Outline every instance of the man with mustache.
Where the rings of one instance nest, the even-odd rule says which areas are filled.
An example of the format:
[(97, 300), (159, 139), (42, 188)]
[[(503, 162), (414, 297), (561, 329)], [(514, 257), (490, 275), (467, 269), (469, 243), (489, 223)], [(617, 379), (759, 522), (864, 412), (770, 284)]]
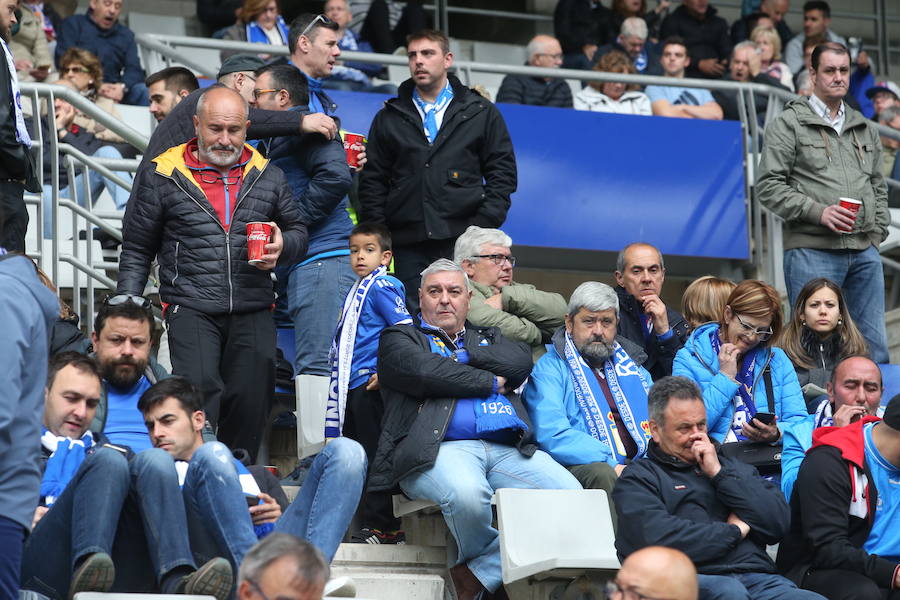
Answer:
[[(274, 387), (275, 329), (271, 308), (275, 299), (270, 272), (277, 263), (291, 264), (307, 250), (307, 231), (283, 173), (245, 142), (248, 123), (248, 103), (238, 92), (224, 87), (214, 87), (199, 97), (194, 121), (197, 137), (161, 153), (138, 176), (123, 222), (123, 244), (117, 293), (136, 295), (142, 294), (154, 256), (159, 263), (160, 297), (164, 307), (173, 372), (194, 382), (204, 393), (204, 411), (219, 440), (233, 448), (244, 448), (255, 461)], [(268, 223), (272, 233), (258, 260), (248, 261), (248, 223)], [(129, 371), (127, 363), (118, 370)]]
[[(888, 210), (887, 187), (882, 172), (882, 148), (875, 125), (843, 101), (848, 89), (850, 74), (850, 56), (846, 47), (833, 41), (814, 47), (809, 71), (813, 86), (812, 96), (788, 102), (780, 116), (767, 126), (756, 185), (760, 202), (784, 220), (784, 273), (787, 290), (792, 306), (804, 283), (815, 277), (828, 277), (842, 288), (851, 315), (869, 345), (872, 359), (877, 363), (889, 363), (884, 316), (884, 277), (878, 246), (887, 236), (891, 218)], [(853, 211), (841, 205), (841, 197), (852, 199), (857, 210)]]
[(617, 333), (619, 318), (619, 297), (610, 286), (597, 282), (585, 282), (574, 291), (570, 299), (564, 327), (555, 333), (545, 355), (536, 363), (523, 397), (532, 421), (539, 446), (570, 471), (585, 488), (604, 489), (609, 494), (626, 464), (645, 454), (649, 438), (647, 407), (647, 393), (652, 381), (649, 372), (641, 366), (648, 358), (640, 346)]

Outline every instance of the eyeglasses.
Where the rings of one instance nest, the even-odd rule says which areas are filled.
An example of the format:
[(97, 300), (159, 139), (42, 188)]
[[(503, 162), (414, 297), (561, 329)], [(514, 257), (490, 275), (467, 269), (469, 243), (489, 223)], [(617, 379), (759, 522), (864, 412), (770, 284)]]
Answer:
[(275, 93), (279, 92), (284, 88), (279, 89), (271, 88), (269, 89), (254, 89), (253, 94), (254, 100), (258, 100), (261, 95), (268, 93)]
[(561, 53), (550, 54), (546, 53), (538, 53), (534, 56), (541, 57), (548, 57), (552, 59), (553, 60), (562, 60), (563, 58), (563, 54)]
[(764, 329), (755, 327), (743, 321), (737, 313), (733, 313), (745, 333), (754, 335), (761, 341), (765, 341), (772, 337), (774, 332), (770, 327)]
[(89, 70), (85, 67), (81, 66), (68, 66), (70, 67), (65, 67), (60, 70), (62, 74), (75, 73), (81, 73), (88, 74)]
[(320, 22), (325, 26), (330, 26), (333, 22), (328, 18), (320, 14), (315, 17), (303, 30), (298, 37), (303, 36), (308, 37), (308, 32)]
[(143, 296), (128, 294), (119, 294), (115, 295), (107, 295), (104, 301), (104, 305), (111, 306), (118, 306), (129, 302), (134, 304), (143, 309), (149, 309), (152, 305), (150, 300)]
[(516, 263), (516, 257), (510, 255), (498, 254), (491, 254), (487, 255), (474, 255), (469, 258), (481, 258), (488, 259), (494, 264), (498, 266), (502, 265), (504, 261), (508, 261), (511, 267), (515, 267)]
[(634, 590), (626, 588), (614, 581), (608, 581), (605, 586), (606, 597), (612, 600), (666, 600), (662, 598), (656, 598), (645, 596)]

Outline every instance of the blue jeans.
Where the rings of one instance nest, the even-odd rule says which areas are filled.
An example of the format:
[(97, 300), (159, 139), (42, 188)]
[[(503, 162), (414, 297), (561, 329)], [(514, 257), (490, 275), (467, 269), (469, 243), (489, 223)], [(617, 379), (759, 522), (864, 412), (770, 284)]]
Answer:
[(194, 567), (188, 539), (185, 511), (179, 496), (178, 478), (172, 458), (162, 450), (150, 449), (138, 454), (129, 463), (123, 454), (110, 448), (101, 448), (87, 457), (76, 474), (35, 528), (26, 542), (22, 564), (22, 587), (56, 598), (66, 598), (74, 568), (79, 559), (96, 552), (109, 553), (117, 567), (113, 591), (127, 592), (156, 591), (163, 576), (175, 567), (184, 566)]
[(145, 83), (139, 82), (132, 86), (124, 96), (122, 100), (122, 104), (141, 106), (149, 106), (149, 90)]
[(295, 373), (328, 376), (331, 371), (328, 359), (331, 344), (346, 295), (355, 282), (356, 277), (350, 266), (349, 254), (314, 261), (308, 264), (293, 269), (288, 280), (288, 303), (289, 313), (294, 325), (296, 346)]
[(878, 248), (874, 245), (864, 250), (857, 251), (849, 250), (832, 251), (801, 248), (786, 250), (783, 261), (786, 286), (792, 307), (803, 286), (810, 280), (817, 277), (825, 277), (832, 280), (841, 288), (851, 316), (868, 344), (872, 359), (877, 363), (889, 363), (885, 325), (884, 290), (883, 269)]
[(18, 593), (23, 545), (26, 531), (22, 525), (15, 521), (0, 516), (0, 547), (3, 551), (0, 555), (0, 598), (15, 598)]
[[(108, 190), (118, 210), (125, 210), (130, 193), (93, 169), (89, 172), (89, 184), (92, 206), (104, 189)], [(48, 184), (43, 184), (43, 225), (44, 239), (52, 239), (53, 235), (52, 194), (52, 187)], [(72, 199), (73, 190), (78, 204), (82, 207), (86, 206), (84, 195), (84, 176), (82, 172), (75, 176), (75, 181), (59, 191), (59, 199)], [(95, 157), (121, 159), (121, 153), (115, 148), (111, 146), (102, 146), (92, 155)], [(114, 173), (127, 182), (131, 182), (133, 178), (129, 172), (118, 172)]]
[(777, 574), (757, 573), (740, 573), (728, 575), (698, 575), (699, 593), (699, 600), (826, 600), (822, 596), (814, 592), (797, 588), (793, 582)]
[[(257, 541), (250, 515), (231, 452), (220, 442), (208, 442), (199, 448), (191, 459), (183, 489), (188, 514), (192, 547), (198, 562), (217, 556), (225, 556), (231, 561), (236, 572), (246, 553)], [(338, 438), (327, 444), (316, 457), (298, 495), (275, 524), (274, 530), (289, 533), (307, 540), (320, 550), (329, 562), (334, 556), (359, 502), (366, 473), (367, 462), (364, 450), (359, 444), (346, 438)]]
[(491, 502), (494, 491), (500, 488), (549, 489), (583, 489), (576, 478), (544, 452), (539, 450), (530, 458), (523, 456), (515, 447), (481, 440), (462, 440), (442, 442), (435, 463), (427, 470), (407, 476), (399, 482), (401, 489), (411, 499), (429, 500), (439, 504), (448, 527), (457, 542), (458, 552), (454, 565), (466, 562), (470, 570), (491, 593), (499, 588), (502, 582), (498, 532), (492, 525), (493, 516)]

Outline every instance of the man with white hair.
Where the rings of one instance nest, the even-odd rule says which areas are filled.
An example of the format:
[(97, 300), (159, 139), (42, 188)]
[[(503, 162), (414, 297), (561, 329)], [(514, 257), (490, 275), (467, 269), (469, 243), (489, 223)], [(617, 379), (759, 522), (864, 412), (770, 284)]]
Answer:
[[(564, 79), (510, 74), (505, 77), (498, 92), (496, 102), (501, 103), (526, 104), (530, 105), (569, 108), (573, 107), (573, 102), (570, 88)], [(563, 61), (563, 54), (559, 41), (551, 36), (545, 35), (538, 35), (531, 39), (526, 48), (528, 59), (525, 65), (546, 68), (560, 68)]]
[(322, 600), (325, 585), (329, 578), (329, 566), (319, 551), (311, 543), (286, 533), (272, 533), (257, 544), (246, 554), (240, 567), (236, 592), (238, 600), (248, 600), (260, 598), (293, 598), (297, 600)]
[(448, 259), (439, 259), (422, 271), (419, 295), (421, 314), (420, 325), (399, 325), (386, 329), (381, 336), (378, 354), (378, 377), (385, 408), (380, 441), (369, 480), (369, 490), (389, 490), (398, 486), (409, 498), (437, 502), (459, 549), (450, 572), (458, 600), (472, 600), (485, 597), (507, 598), (502, 588), (498, 532), (492, 525), (491, 496), (500, 487), (566, 489), (581, 489), (576, 479), (535, 445), (527, 415), (515, 391), (527, 378), (532, 368), (531, 355), (526, 345), (506, 339), (496, 327), (476, 327), (467, 322), (470, 294), (465, 270)]
[(610, 494), (618, 476), (628, 462), (645, 454), (649, 438), (647, 407), (647, 394), (652, 382), (650, 374), (641, 366), (647, 357), (641, 347), (618, 334), (619, 300), (615, 290), (601, 282), (584, 282), (574, 291), (570, 299), (564, 327), (557, 331), (545, 354), (536, 364), (524, 393), (524, 400), (533, 424), (538, 445), (572, 473), (585, 488), (604, 489)]
[(504, 336), (530, 345), (536, 358), (545, 353), (544, 346), (553, 334), (564, 322), (566, 307), (564, 298), (560, 294), (538, 290), (532, 285), (513, 282), (513, 270), (517, 260), (511, 253), (512, 239), (501, 230), (483, 228), (472, 225), (456, 241), (453, 260), (464, 269), (469, 278), (469, 286), (472, 293), (468, 318), (472, 324), (482, 327), (498, 327)]
[[(790, 91), (773, 77), (761, 71), (761, 64), (759, 48), (756, 43), (749, 41), (742, 41), (733, 47), (729, 68), (729, 72), (721, 79), (739, 82), (763, 84)], [(730, 90), (714, 90), (713, 97), (722, 109), (724, 119), (731, 120), (740, 120), (740, 111), (737, 92)], [(760, 94), (755, 100), (755, 107), (758, 118), (763, 119), (767, 111), (768, 97)]]
[(663, 71), (660, 62), (660, 55), (655, 44), (647, 44), (648, 28), (645, 19), (638, 17), (629, 17), (622, 22), (619, 35), (614, 42), (599, 49), (595, 55), (595, 64), (605, 54), (613, 50), (618, 50), (623, 52), (631, 59), (637, 72), (646, 75), (662, 75)]

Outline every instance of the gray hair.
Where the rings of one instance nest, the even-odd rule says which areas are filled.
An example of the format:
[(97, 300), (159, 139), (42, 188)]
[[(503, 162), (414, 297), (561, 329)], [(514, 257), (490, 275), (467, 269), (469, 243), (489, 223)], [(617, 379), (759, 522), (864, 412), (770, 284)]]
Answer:
[[(222, 88), (220, 87), (213, 87), (202, 93), (199, 98), (196, 107), (195, 114), (198, 118), (202, 118), (202, 115), (206, 108), (207, 101), (207, 97), (210, 92), (215, 92), (218, 90), (227, 90), (232, 93), (240, 99), (242, 103), (244, 111), (244, 118), (245, 120), (249, 118), (249, 104), (245, 98), (239, 93), (229, 87)], [(235, 75), (233, 73), (229, 75)]]
[(650, 419), (657, 423), (657, 425), (663, 426), (665, 422), (664, 414), (671, 398), (686, 400), (696, 399), (702, 401), (702, 393), (697, 383), (688, 378), (680, 376), (666, 376), (655, 382), (650, 389), (648, 395), (648, 410)]
[(330, 567), (318, 549), (308, 542), (289, 534), (283, 533), (271, 533), (249, 550), (239, 568), (238, 577), (238, 583), (246, 580), (259, 584), (263, 572), (274, 562), (283, 557), (288, 556), (294, 559), (296, 570), (293, 581), (304, 582), (307, 587), (320, 583), (324, 585), (330, 578)]
[(620, 36), (624, 38), (631, 37), (636, 37), (646, 41), (648, 35), (648, 30), (646, 22), (643, 18), (635, 17), (627, 17), (622, 23), (620, 30)]
[(758, 54), (760, 53), (760, 49), (757, 43), (749, 40), (744, 41), (740, 42), (733, 47), (732, 54), (733, 58), (738, 50), (747, 49), (751, 49), (754, 53)]
[(616, 292), (608, 285), (603, 283), (592, 281), (588, 281), (583, 283), (576, 288), (571, 297), (568, 304), (568, 317), (574, 317), (582, 307), (591, 312), (597, 312), (614, 308), (617, 318), (619, 314), (619, 304)]
[(895, 119), (896, 117), (900, 116), (900, 106), (894, 105), (888, 107), (882, 111), (878, 115), (878, 119), (879, 123), (885, 124), (889, 123)]
[(421, 275), (420, 288), (424, 283), (426, 277), (432, 274), (442, 272), (458, 272), (462, 274), (467, 288), (468, 288), (469, 282), (468, 275), (462, 267), (449, 259), (441, 258), (428, 265), (420, 274)]
[(527, 60), (530, 61), (537, 54), (541, 53), (545, 43), (541, 40), (541, 36), (536, 36), (530, 40), (526, 47), (526, 52)]
[(634, 242), (625, 247), (618, 253), (616, 263), (616, 270), (620, 273), (624, 273), (625, 269), (625, 256), (628, 250), (637, 246), (644, 246), (652, 248), (656, 251), (659, 257), (660, 268), (665, 269), (663, 257), (659, 249), (652, 245), (644, 242)]
[(511, 238), (501, 230), (497, 229), (482, 228), (474, 225), (468, 227), (464, 233), (457, 239), (454, 249), (454, 260), (457, 264), (461, 264), (463, 260), (469, 260), (476, 263), (480, 259), (474, 257), (481, 253), (482, 246), (487, 245), (495, 245), (510, 248), (512, 244)]

